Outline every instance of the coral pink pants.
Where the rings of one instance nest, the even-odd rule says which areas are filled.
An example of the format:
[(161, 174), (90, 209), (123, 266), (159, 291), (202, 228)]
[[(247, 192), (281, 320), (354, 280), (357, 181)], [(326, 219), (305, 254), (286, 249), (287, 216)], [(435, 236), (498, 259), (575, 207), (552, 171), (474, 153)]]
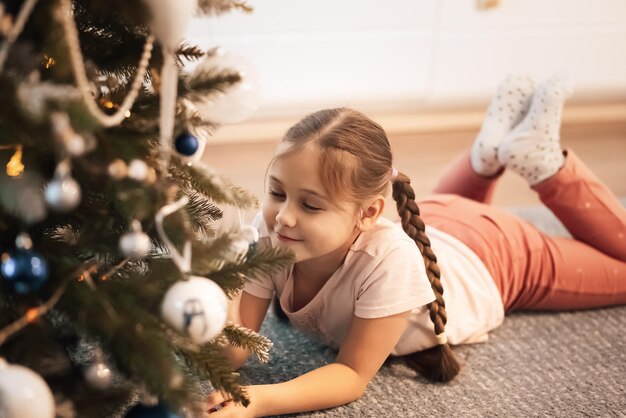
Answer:
[(421, 215), (426, 223), (461, 240), (479, 256), (491, 274), (502, 296), (506, 313), (518, 309), (575, 309), (599, 307), (626, 303), (626, 210), (608, 189), (571, 151), (567, 150), (565, 166), (555, 175), (533, 187), (544, 204), (559, 218), (574, 238), (550, 237), (527, 222), (509, 213), (489, 205), (498, 177), (485, 178), (475, 174), (470, 165), (469, 154), (463, 155), (450, 166), (434, 191), (435, 195), (420, 202)]

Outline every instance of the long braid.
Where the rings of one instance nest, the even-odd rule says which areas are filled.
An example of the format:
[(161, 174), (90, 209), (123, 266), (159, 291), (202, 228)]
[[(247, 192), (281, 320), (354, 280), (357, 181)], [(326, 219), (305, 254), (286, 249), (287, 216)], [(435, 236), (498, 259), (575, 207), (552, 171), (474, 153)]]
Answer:
[(438, 343), (435, 347), (406, 356), (407, 364), (429, 379), (441, 382), (448, 382), (458, 374), (460, 367), (452, 352), (445, 336), (445, 327), (447, 318), (443, 296), (443, 289), (440, 279), (440, 271), (437, 263), (437, 259), (430, 245), (430, 241), (425, 232), (425, 225), (420, 216), (420, 212), (415, 200), (415, 193), (410, 184), (410, 178), (399, 172), (393, 183), (393, 197), (396, 202), (403, 229), (414, 241), (418, 247), (423, 257), (428, 277), (436, 299), (428, 305), (430, 318), (434, 324), (434, 328)]

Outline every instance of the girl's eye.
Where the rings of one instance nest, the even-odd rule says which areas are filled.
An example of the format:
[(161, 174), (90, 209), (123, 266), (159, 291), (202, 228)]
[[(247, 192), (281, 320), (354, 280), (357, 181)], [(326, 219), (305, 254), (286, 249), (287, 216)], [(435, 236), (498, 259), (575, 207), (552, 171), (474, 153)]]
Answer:
[(277, 199), (282, 199), (286, 196), (282, 193), (281, 193), (274, 191), (270, 189), (269, 192), (269, 194), (273, 197)]
[(321, 208), (313, 206), (305, 202), (305, 203), (302, 204), (303, 206), (306, 210), (315, 212), (316, 211), (320, 211), (321, 209)]

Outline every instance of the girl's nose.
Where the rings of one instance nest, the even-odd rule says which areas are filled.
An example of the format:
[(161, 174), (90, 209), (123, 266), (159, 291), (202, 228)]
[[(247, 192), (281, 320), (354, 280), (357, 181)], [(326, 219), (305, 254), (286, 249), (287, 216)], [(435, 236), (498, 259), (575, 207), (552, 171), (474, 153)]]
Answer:
[(281, 226), (291, 227), (295, 226), (296, 220), (295, 216), (289, 205), (285, 202), (280, 208), (276, 216), (276, 220)]

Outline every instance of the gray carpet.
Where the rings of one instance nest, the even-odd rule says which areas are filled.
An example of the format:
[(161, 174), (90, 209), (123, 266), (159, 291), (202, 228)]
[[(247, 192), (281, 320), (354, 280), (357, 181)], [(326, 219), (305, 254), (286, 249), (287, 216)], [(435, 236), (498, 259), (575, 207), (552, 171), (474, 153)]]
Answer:
[[(588, 311), (553, 313), (517, 313), (507, 317), (503, 325), (491, 334), (488, 343), (454, 348), (462, 365), (462, 372), (449, 384), (433, 384), (419, 377), (400, 360), (394, 359), (384, 365), (368, 387), (364, 396), (351, 404), (323, 411), (289, 416), (297, 417), (497, 417), (626, 417), (626, 306)], [(263, 324), (262, 333), (272, 339), (274, 345), (271, 362), (265, 366), (250, 360), (242, 370), (243, 376), (253, 384), (273, 383), (287, 380), (332, 361), (336, 353), (314, 341), (270, 315)], [(564, 235), (566, 231), (544, 207), (531, 207), (512, 210), (547, 232)]]

